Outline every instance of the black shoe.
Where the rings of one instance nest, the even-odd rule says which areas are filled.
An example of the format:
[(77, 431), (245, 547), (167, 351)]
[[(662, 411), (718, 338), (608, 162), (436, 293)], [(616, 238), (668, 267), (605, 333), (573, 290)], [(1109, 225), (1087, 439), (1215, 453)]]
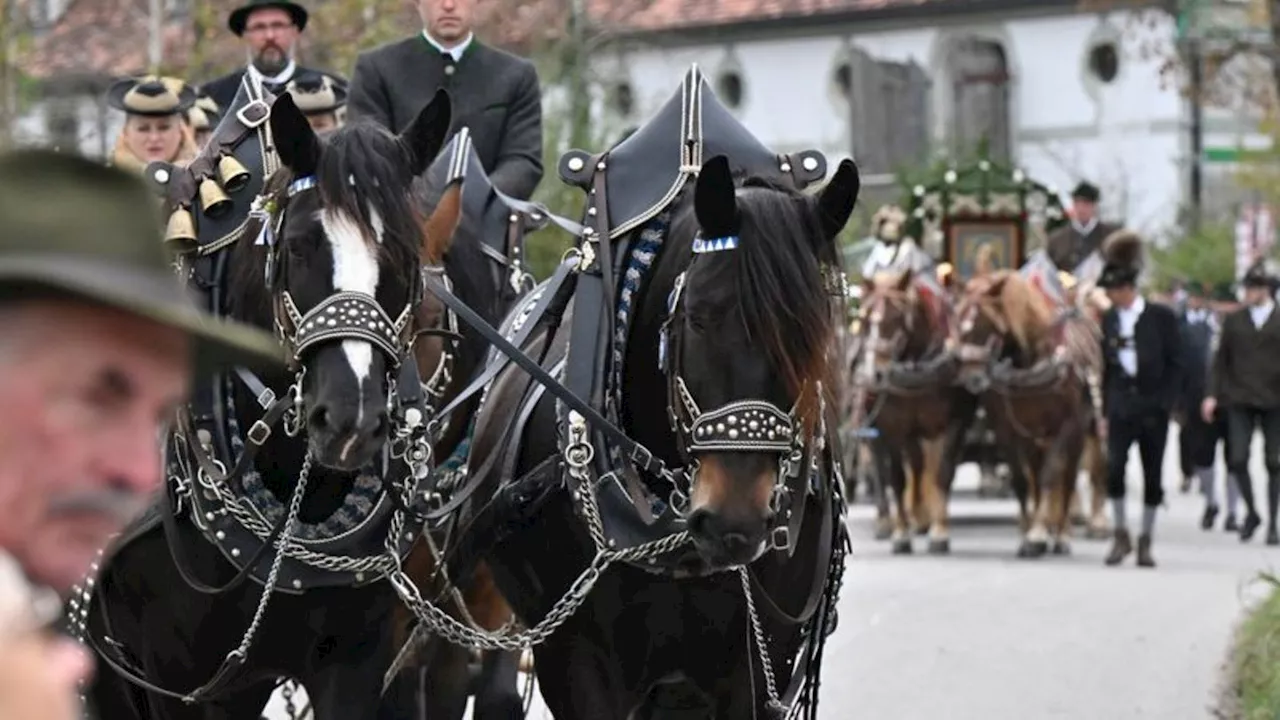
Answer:
[(1280, 532), (1274, 527), (1268, 529), (1266, 539), (1266, 545), (1271, 546), (1276, 546), (1280, 545)]
[(1240, 528), (1236, 515), (1233, 513), (1227, 515), (1223, 529), (1226, 532), (1238, 532)]
[(1260, 516), (1250, 513), (1245, 519), (1240, 529), (1241, 542), (1246, 542), (1250, 541), (1252, 537), (1261, 524), (1261, 520)]
[(1138, 540), (1137, 561), (1137, 565), (1140, 567), (1155, 568), (1156, 564), (1151, 552), (1151, 537), (1148, 535), (1141, 535)]
[(1127, 555), (1133, 551), (1133, 546), (1129, 532), (1125, 529), (1115, 529), (1113, 544), (1109, 552), (1104, 561), (1106, 566), (1115, 566), (1121, 563)]
[(1219, 512), (1219, 507), (1216, 505), (1207, 505), (1202, 516), (1201, 526), (1203, 530), (1211, 530), (1213, 527), (1217, 516)]

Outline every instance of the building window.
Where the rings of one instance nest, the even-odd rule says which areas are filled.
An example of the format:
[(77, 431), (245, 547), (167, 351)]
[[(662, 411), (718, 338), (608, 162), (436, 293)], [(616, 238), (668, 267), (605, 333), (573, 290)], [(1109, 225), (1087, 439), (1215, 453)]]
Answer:
[(1103, 42), (1093, 46), (1089, 52), (1088, 61), (1089, 70), (1097, 80), (1103, 83), (1112, 83), (1118, 74), (1119, 66), (1119, 54), (1115, 42)]
[(993, 159), (1007, 161), (1011, 159), (1011, 137), (1010, 78), (1005, 50), (998, 42), (970, 38), (954, 44), (948, 63), (950, 69), (952, 88), (952, 154), (960, 156), (981, 152)]
[(621, 82), (613, 85), (610, 95), (610, 103), (614, 112), (621, 117), (626, 118), (631, 116), (634, 110), (634, 99), (632, 87), (629, 82)]
[(722, 72), (717, 83), (717, 93), (726, 105), (732, 109), (738, 109), (742, 104), (744, 92), (744, 85), (741, 75), (736, 71), (731, 71)]

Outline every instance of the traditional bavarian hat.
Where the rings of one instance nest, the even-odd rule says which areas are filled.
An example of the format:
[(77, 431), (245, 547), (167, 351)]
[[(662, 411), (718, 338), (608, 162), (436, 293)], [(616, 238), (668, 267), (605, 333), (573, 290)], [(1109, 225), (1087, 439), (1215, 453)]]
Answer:
[(1086, 181), (1081, 181), (1071, 193), (1071, 198), (1096, 203), (1100, 201), (1100, 191), (1096, 186)]
[(236, 8), (230, 13), (228, 20), (228, 28), (237, 36), (242, 36), (245, 30), (249, 16), (256, 10), (271, 8), (283, 10), (288, 13), (299, 31), (305, 30), (308, 19), (308, 11), (300, 5), (286, 0), (250, 0), (245, 4)]
[(215, 127), (221, 119), (221, 114), (216, 102), (206, 95), (199, 95), (192, 107), (186, 112), (190, 124), (194, 130), (209, 130)]
[(1102, 254), (1105, 264), (1097, 283), (1099, 287), (1108, 289), (1134, 285), (1141, 270), (1142, 239), (1135, 233), (1128, 230), (1118, 230), (1105, 239), (1102, 246)]
[(193, 340), (192, 356), (197, 374), (209, 374), (219, 368), (247, 364), (263, 369), (283, 366), (283, 351), (272, 334), (244, 324), (222, 321), (198, 309), (173, 270), (154, 214), (139, 210), (154, 206), (154, 195), (141, 179), (121, 169), (104, 166), (88, 159), (45, 149), (26, 149), (0, 154), (0, 240), (0, 302), (43, 295), (73, 298), (89, 304), (112, 308), (179, 330)]
[(334, 112), (346, 105), (347, 99), (347, 89), (345, 83), (331, 76), (319, 73), (308, 73), (290, 82), (285, 89), (292, 95), (296, 106), (306, 115), (311, 115)]
[(1259, 259), (1250, 266), (1243, 276), (1241, 283), (1244, 287), (1266, 287), (1274, 289), (1280, 284), (1280, 279), (1271, 264), (1264, 259)]
[(168, 116), (184, 113), (196, 103), (196, 92), (182, 80), (170, 77), (146, 76), (142, 77), (122, 79), (113, 84), (107, 91), (107, 100), (110, 105), (129, 114), (147, 116)]

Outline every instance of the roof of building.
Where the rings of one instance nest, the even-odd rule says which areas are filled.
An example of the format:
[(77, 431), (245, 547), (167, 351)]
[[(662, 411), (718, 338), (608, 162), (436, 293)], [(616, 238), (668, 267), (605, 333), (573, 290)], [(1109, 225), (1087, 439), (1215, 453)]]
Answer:
[(817, 22), (839, 19), (858, 20), (890, 19), (914, 15), (948, 15), (1005, 9), (1020, 9), (1080, 4), (1080, 0), (587, 0), (592, 19), (622, 33), (645, 34), (666, 31), (698, 30), (741, 25), (762, 25), (791, 20)]

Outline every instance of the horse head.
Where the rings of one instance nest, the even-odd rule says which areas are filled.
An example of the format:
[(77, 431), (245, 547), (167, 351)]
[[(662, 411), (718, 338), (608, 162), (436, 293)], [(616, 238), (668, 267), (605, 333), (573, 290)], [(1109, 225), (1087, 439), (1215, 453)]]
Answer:
[(959, 381), (972, 392), (979, 392), (985, 388), (991, 365), (998, 361), (1008, 361), (1023, 369), (1033, 364), (1046, 350), (1050, 343), (1055, 314), (1048, 302), (1025, 278), (1012, 270), (998, 270), (970, 280), (956, 310), (957, 320), (951, 342), (960, 362)]
[(703, 164), (694, 188), (692, 210), (678, 215), (671, 234), (693, 250), (669, 297), (662, 344), (669, 410), (679, 449), (691, 470), (687, 528), (701, 556), (714, 566), (748, 563), (765, 552), (770, 528), (789, 478), (807, 472), (825, 394), (831, 390), (828, 362), (834, 338), (838, 304), (843, 303), (843, 284), (833, 288), (832, 273), (839, 274), (837, 234), (849, 218), (860, 187), (856, 167), (846, 159), (817, 197), (754, 179), (736, 183), (724, 155)]
[[(282, 166), (266, 183), (268, 223), (264, 236), (266, 284), (241, 278), (239, 302), (255, 306), (275, 326), (294, 356), (296, 422), (306, 428), (311, 456), (322, 465), (338, 470), (354, 471), (371, 463), (388, 439), (391, 389), (404, 359), (413, 361), (415, 329), (431, 306), (423, 303), (422, 266), (438, 265), (458, 219), (457, 187), (440, 203), (431, 218), (423, 219), (412, 203), (414, 181), (438, 153), (450, 125), (450, 98), (441, 90), (399, 137), (372, 123), (352, 123), (319, 138), (288, 94), (272, 105), (270, 125)], [(263, 264), (249, 262), (240, 269), (261, 273)], [(255, 288), (264, 296), (246, 298)]]
[(927, 282), (914, 269), (908, 268), (898, 273), (879, 273), (864, 282), (864, 299), (859, 316), (860, 348), (862, 353), (855, 374), (866, 380), (898, 363), (923, 360), (936, 347), (940, 334), (944, 330), (945, 302), (934, 293)]

